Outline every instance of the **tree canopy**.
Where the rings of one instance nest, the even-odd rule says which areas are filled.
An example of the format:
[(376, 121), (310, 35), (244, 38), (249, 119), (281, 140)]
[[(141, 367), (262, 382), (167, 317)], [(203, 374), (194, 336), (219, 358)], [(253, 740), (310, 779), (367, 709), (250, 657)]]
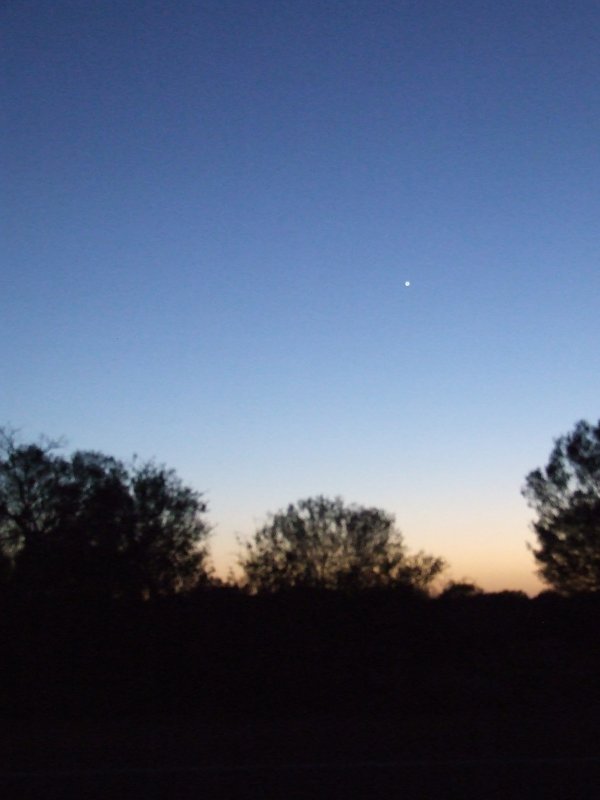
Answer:
[(445, 585), (439, 595), (440, 599), (449, 600), (463, 599), (476, 597), (483, 594), (483, 590), (475, 583), (466, 579), (458, 581), (451, 580)]
[(532, 552), (539, 567), (538, 574), (550, 586), (565, 594), (600, 590), (600, 422), (595, 426), (585, 421), (579, 421), (571, 432), (555, 440), (546, 468), (534, 470), (527, 475), (523, 493), (538, 515), (532, 526), (538, 538), (538, 547)]
[(102, 597), (143, 597), (172, 593), (205, 581), (208, 574), (206, 542), (210, 529), (202, 517), (207, 508), (200, 494), (183, 485), (175, 472), (152, 462), (134, 462), (129, 468), (113, 457), (91, 451), (77, 451), (70, 458), (58, 454), (58, 443), (18, 444), (13, 433), (2, 430), (0, 441), (0, 551), (4, 577), (16, 588), (43, 596), (63, 594)]
[(445, 566), (443, 560), (423, 553), (408, 555), (401, 535), (395, 528), (393, 516), (380, 509), (345, 504), (341, 498), (332, 499), (319, 496), (302, 500), (269, 517), (269, 521), (255, 532), (251, 540), (245, 543), (240, 562), (246, 586), (252, 591), (275, 591), (288, 588), (357, 589), (403, 587), (424, 591)]

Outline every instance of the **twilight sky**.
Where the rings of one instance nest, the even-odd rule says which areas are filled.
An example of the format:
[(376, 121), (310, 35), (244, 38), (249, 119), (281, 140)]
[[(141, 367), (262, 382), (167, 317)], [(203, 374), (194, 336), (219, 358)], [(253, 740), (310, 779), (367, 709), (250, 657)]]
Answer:
[(97, 449), (127, 459), (134, 453), (166, 463), (206, 496), (215, 530), (211, 548), (220, 571), (235, 560), (236, 534), (249, 535), (268, 513), (311, 494), (323, 493), (392, 511), (410, 549), (425, 549), (450, 561), (449, 577), (474, 579), (486, 589), (540, 590), (527, 544), (532, 515), (520, 493), (526, 472), (545, 463), (554, 439), (583, 417), (595, 422), (600, 417), (598, 351), (600, 328), (600, 6), (590, 0), (395, 0), (8, 0), (0, 9), (2, 36), (0, 423), (20, 427), (24, 439), (64, 435), (70, 449)]

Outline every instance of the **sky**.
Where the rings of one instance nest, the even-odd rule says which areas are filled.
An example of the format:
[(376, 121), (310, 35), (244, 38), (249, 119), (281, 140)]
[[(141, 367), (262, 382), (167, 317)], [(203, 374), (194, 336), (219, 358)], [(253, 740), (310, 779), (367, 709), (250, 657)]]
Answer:
[(20, 428), (22, 438), (64, 437), (68, 449), (96, 449), (128, 460), (134, 453), (170, 466), (208, 501), (214, 561), (221, 574), (235, 563), (238, 544), (276, 511), (304, 497), (323, 494), (392, 512), (411, 552), (422, 549), (448, 560), (446, 579), (470, 578), (487, 590), (518, 589), (537, 594), (530, 511), (520, 492), (527, 472), (546, 463), (554, 438), (571, 430), (576, 420), (600, 418), (600, 371), (598, 367), (600, 276), (600, 6), (586, 0), (455, 0), (139, 0), (6, 0), (0, 7), (2, 82), (1, 168), (0, 423)]

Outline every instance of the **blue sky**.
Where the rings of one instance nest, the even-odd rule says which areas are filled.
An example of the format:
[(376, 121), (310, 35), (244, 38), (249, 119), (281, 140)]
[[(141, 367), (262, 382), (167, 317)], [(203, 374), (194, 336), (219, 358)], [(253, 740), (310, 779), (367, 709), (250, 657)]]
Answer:
[(595, 2), (401, 2), (355, 1), (117, 2), (14, 0), (3, 5), (2, 261), (0, 421), (22, 428), (23, 437), (65, 436), (70, 448), (95, 448), (121, 457), (157, 457), (208, 496), (216, 564), (224, 571), (236, 552), (235, 534), (249, 535), (271, 510), (320, 492), (394, 512), (409, 548), (430, 550), (450, 562), (448, 577), (475, 579), (485, 587), (538, 589), (526, 544), (531, 514), (519, 492), (527, 472), (545, 462), (554, 439), (581, 418), (599, 419), (600, 180), (600, 10)]

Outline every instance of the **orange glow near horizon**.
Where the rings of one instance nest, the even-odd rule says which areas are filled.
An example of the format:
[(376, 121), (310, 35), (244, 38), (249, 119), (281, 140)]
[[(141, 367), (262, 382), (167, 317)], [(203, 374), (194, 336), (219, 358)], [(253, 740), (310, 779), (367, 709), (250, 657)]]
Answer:
[[(437, 535), (405, 537), (410, 552), (421, 550), (442, 556), (447, 562), (447, 568), (435, 585), (437, 589), (451, 580), (458, 581), (465, 580), (472, 581), (487, 592), (496, 592), (505, 590), (522, 591), (532, 597), (547, 588), (537, 576), (535, 562), (525, 543), (533, 538), (527, 528), (520, 526), (504, 538), (471, 534), (463, 527), (461, 536), (452, 536), (452, 525)], [(234, 535), (223, 534), (216, 534), (211, 541), (211, 548), (215, 569), (218, 576), (224, 580), (231, 569), (235, 570), (239, 548)]]

